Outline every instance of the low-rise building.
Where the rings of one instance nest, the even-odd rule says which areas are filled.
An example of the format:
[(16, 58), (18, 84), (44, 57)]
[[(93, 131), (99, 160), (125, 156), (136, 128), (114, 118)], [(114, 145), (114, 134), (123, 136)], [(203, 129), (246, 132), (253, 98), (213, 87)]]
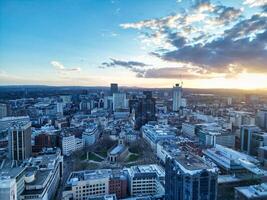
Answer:
[(168, 125), (157, 125), (147, 124), (141, 127), (143, 128), (141, 129), (143, 138), (148, 142), (153, 150), (156, 151), (156, 146), (159, 141), (162, 141), (167, 139), (171, 140), (175, 138), (177, 130), (175, 127), (172, 127)]
[(263, 183), (259, 185), (255, 185), (240, 187), (236, 187), (235, 190), (235, 200), (263, 200), (267, 199), (267, 183)]
[(161, 183), (162, 182), (164, 182), (165, 178), (165, 171), (160, 166), (156, 165), (140, 165), (138, 166), (133, 166), (129, 168), (126, 169), (128, 174), (128, 182), (129, 192), (131, 196), (164, 196), (164, 189)]
[(69, 177), (64, 191), (63, 192), (63, 199), (68, 200), (66, 199), (81, 200), (86, 199), (91, 196), (99, 196), (109, 194), (109, 185), (110, 175), (112, 171), (111, 169), (102, 169), (100, 170), (89, 170), (76, 172), (72, 172)]
[(87, 128), (83, 133), (82, 136), (83, 141), (84, 139), (84, 144), (85, 146), (89, 146), (95, 143), (98, 138), (99, 134), (98, 128), (96, 123), (90, 123)]
[(49, 155), (44, 155), (33, 158), (29, 161), (29, 164), (25, 172), (25, 188), (20, 197), (21, 200), (46, 200), (53, 199), (56, 193), (61, 178), (63, 173), (63, 159), (59, 151), (55, 154)]

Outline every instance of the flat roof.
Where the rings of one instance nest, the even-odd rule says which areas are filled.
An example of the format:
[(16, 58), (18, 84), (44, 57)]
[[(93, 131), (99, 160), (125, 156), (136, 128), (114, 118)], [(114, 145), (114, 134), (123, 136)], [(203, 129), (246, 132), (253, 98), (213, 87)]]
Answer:
[(244, 195), (245, 197), (250, 198), (263, 197), (267, 197), (267, 183), (263, 183), (259, 185), (254, 185), (242, 187), (236, 187), (235, 189)]
[(175, 156), (174, 157), (177, 163), (185, 169), (185, 171), (187, 170), (192, 171), (208, 169), (215, 169), (207, 163), (201, 158), (198, 156), (188, 153), (182, 151), (181, 153)]

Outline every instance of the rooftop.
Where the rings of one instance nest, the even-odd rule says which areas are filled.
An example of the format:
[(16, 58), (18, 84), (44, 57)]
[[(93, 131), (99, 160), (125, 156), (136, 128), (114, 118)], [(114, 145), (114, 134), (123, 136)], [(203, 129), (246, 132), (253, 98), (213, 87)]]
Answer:
[(237, 187), (236, 190), (244, 195), (245, 197), (250, 198), (256, 198), (256, 197), (260, 198), (265, 197), (267, 198), (267, 183), (263, 183), (259, 185), (254, 185), (242, 187)]
[(104, 178), (108, 178), (111, 174), (112, 170), (110, 169), (101, 169), (97, 170), (89, 170), (74, 172), (71, 173), (67, 181), (67, 184), (72, 185), (76, 185), (77, 182), (80, 181), (92, 180)]
[(165, 177), (165, 171), (161, 166), (154, 164), (150, 164), (152, 165), (141, 165), (133, 166), (127, 169), (129, 174), (132, 176), (137, 175), (135, 174), (146, 173), (157, 173), (155, 174), (159, 177)]
[(203, 170), (214, 171), (215, 173), (216, 169), (216, 168), (213, 167), (206, 162), (200, 157), (187, 152), (181, 152), (181, 153), (175, 156), (174, 157), (174, 158), (181, 169), (182, 171), (183, 169), (184, 173), (188, 173), (192, 174), (193, 173), (197, 173)]

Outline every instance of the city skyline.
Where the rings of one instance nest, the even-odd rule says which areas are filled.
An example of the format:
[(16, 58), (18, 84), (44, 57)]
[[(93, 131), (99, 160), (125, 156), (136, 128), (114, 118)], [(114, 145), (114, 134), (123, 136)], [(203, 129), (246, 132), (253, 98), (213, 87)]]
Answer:
[(149, 0), (140, 2), (136, 1), (105, 0), (101, 1), (94, 0), (86, 1), (82, 0), (74, 1), (59, 0), (55, 1), (12, 1), (0, 0), (1, 13), (0, 18), (0, 85), (19, 85), (108, 86), (110, 82), (115, 82), (122, 86), (153, 87), (170, 87), (177, 82), (184, 81), (184, 87), (191, 88), (231, 88), (246, 89), (267, 88), (267, 13), (266, 0), (239, 0), (235, 1), (225, 0), (218, 1), (196, 0), (161, 0), (155, 1)]

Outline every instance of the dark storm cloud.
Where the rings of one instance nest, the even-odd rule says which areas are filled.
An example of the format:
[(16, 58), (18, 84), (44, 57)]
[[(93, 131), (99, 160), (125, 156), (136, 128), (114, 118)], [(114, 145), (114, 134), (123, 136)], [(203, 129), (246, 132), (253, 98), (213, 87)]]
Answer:
[(129, 69), (137, 67), (141, 67), (150, 66), (146, 64), (141, 62), (133, 61), (125, 61), (113, 59), (111, 57), (110, 61), (111, 60), (110, 62), (103, 62), (100, 67), (102, 68), (109, 67), (119, 67), (117, 66), (127, 68)]
[(160, 57), (165, 60), (170, 61), (180, 62), (191, 63), (198, 66), (212, 68), (216, 71), (222, 71), (227, 68), (230, 64), (234, 64), (242, 66), (246, 69), (251, 72), (267, 72), (267, 18), (259, 15), (254, 15), (250, 19), (241, 21), (241, 22), (235, 25), (232, 29), (225, 31), (224, 37), (217, 38), (217, 39), (203, 45), (202, 44), (190, 45), (186, 45), (182, 48), (161, 54), (153, 54)]

